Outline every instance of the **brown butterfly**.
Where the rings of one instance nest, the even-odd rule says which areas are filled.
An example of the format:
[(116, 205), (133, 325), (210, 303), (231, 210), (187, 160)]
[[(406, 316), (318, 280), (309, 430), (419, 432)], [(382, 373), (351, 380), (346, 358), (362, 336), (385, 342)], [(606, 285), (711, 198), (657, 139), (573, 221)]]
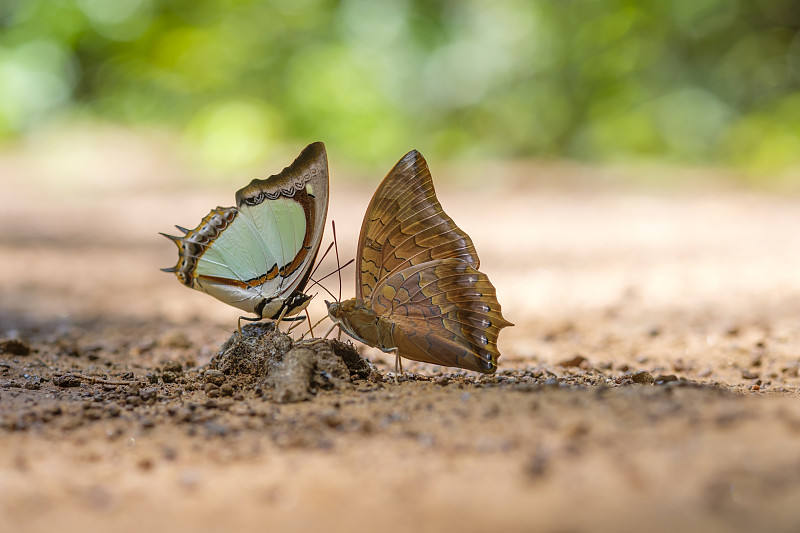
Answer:
[(494, 287), (485, 274), (478, 271), (479, 259), (471, 239), (444, 212), (436, 196), (427, 163), (420, 153), (414, 150), (405, 155), (386, 176), (371, 200), (362, 225), (357, 252), (356, 297), (339, 303), (327, 303), (330, 319), (350, 336), (368, 345), (396, 354), (399, 369), (401, 356), (413, 360), (489, 373), (496, 372), (499, 353), (496, 345), (500, 329), (513, 325), (503, 318)]

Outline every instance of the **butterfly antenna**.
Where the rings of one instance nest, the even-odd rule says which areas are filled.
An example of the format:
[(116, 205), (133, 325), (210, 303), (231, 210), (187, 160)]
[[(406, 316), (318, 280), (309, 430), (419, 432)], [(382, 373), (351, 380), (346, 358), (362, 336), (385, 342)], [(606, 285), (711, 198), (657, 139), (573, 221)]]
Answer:
[[(334, 245), (337, 263), (338, 282), (339, 288), (339, 298), (335, 301), (339, 302), (341, 301), (342, 289), (342, 277), (341, 272), (342, 268), (340, 264), (340, 260), (338, 252), (338, 244), (336, 234), (335, 226), (335, 222), (336, 221), (332, 220), (332, 228), (334, 241)], [(341, 341), (341, 328), (339, 328), (338, 333), (337, 339)]]
[(335, 300), (335, 296), (331, 293), (331, 291), (327, 289), (327, 288), (315, 281), (311, 286), (305, 288), (307, 290), (314, 285), (319, 284), (319, 286), (331, 296), (331, 298), (334, 298)]
[[(328, 274), (317, 280), (312, 279), (313, 283), (305, 288), (306, 291), (315, 285), (320, 284), (320, 282), (341, 270), (345, 268), (354, 262), (354, 259), (352, 259), (346, 263), (339, 268), (333, 271)], [(338, 301), (334, 295), (328, 292), (334, 300)]]
[(342, 278), (341, 271), (343, 267), (341, 267), (339, 255), (338, 250), (338, 244), (336, 234), (335, 225), (335, 221), (333, 220), (330, 222), (332, 223), (333, 241), (334, 245), (337, 264), (336, 272), (338, 273), (339, 291), (339, 298), (335, 300), (337, 303), (341, 301), (342, 285)]
[(314, 268), (308, 278), (312, 278), (321, 265), (323, 261), (331, 249), (334, 245), (334, 242), (331, 242), (331, 243), (318, 261), (316, 267)]

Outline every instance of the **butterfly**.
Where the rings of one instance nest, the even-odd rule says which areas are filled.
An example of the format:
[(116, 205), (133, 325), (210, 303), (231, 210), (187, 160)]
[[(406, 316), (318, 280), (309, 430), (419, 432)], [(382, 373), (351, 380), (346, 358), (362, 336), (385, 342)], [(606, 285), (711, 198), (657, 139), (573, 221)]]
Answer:
[(385, 177), (372, 198), (363, 221), (357, 249), (356, 297), (342, 302), (326, 302), (331, 320), (353, 338), (388, 353), (395, 352), (398, 369), (402, 358), (489, 373), (496, 372), (498, 357), (497, 341), (500, 329), (513, 325), (503, 318), (495, 289), (486, 275), (478, 270), (480, 263), (472, 241), (443, 210), (436, 196), (428, 165), (420, 153), (414, 150), (406, 154)]
[(209, 294), (223, 302), (261, 318), (276, 320), (299, 313), (307, 306), (311, 297), (303, 293), (320, 246), (327, 213), (329, 180), (326, 150), (323, 143), (317, 142), (307, 146), (289, 167), (265, 179), (254, 179), (235, 194), (236, 207), (216, 207), (193, 230), (175, 226), (186, 235), (180, 237), (164, 234), (178, 246), (178, 260), (176, 265), (163, 271), (175, 273), (180, 282), (187, 286)]

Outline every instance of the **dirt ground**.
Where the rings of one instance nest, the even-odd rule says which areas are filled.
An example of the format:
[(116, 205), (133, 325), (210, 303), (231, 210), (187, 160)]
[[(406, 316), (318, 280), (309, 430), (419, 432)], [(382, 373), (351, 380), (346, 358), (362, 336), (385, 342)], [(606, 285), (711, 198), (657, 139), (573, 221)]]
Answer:
[[(175, 263), (174, 245), (156, 234), (176, 224), (193, 227), (213, 206), (231, 205), (237, 184), (191, 184), (181, 167), (151, 148), (97, 144), (94, 151), (62, 148), (44, 158), (36, 146), (0, 154), (0, 516), (3, 531), (257, 531), (553, 531), (799, 531), (800, 520), (800, 197), (695, 182), (685, 171), (679, 185), (647, 189), (608, 178), (606, 170), (565, 166), (518, 165), (481, 167), (496, 178), (457, 186), (448, 176), (461, 171), (432, 168), (444, 209), (471, 235), (512, 327), (502, 331), (500, 371), (492, 377), (416, 363), (395, 383), (392, 358), (357, 345), (370, 367), (317, 373), (305, 401), (282, 404), (268, 381), (250, 380), (219, 370), (219, 352), (236, 326), (237, 311), (180, 284), (157, 269)], [(336, 219), (342, 257), (352, 258), (363, 211), (381, 175), (357, 185), (345, 180), (333, 159), (330, 218)], [(344, 271), (343, 296), (353, 295), (353, 270)], [(310, 309), (312, 317), (322, 317), (321, 293)], [(330, 272), (336, 264), (327, 258), (320, 272)]]

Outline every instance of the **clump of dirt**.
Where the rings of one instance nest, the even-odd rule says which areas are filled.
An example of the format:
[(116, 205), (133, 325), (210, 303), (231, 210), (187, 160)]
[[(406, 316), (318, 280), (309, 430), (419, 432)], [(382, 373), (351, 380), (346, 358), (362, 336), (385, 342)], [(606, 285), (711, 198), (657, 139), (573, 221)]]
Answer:
[(17, 355), (25, 356), (30, 354), (30, 347), (25, 343), (17, 339), (5, 339), (0, 341), (0, 354)]
[(251, 391), (280, 403), (286, 403), (310, 400), (318, 390), (341, 390), (352, 388), (354, 379), (365, 379), (376, 382), (382, 381), (382, 376), (359, 355), (352, 343), (333, 340), (293, 341), (288, 335), (275, 330), (273, 323), (257, 323), (244, 326), (241, 332), (234, 332), (211, 361), (204, 375), (206, 394), (214, 398), (216, 387), (223, 396), (227, 391), (222, 388), (235, 388), (242, 391)]

